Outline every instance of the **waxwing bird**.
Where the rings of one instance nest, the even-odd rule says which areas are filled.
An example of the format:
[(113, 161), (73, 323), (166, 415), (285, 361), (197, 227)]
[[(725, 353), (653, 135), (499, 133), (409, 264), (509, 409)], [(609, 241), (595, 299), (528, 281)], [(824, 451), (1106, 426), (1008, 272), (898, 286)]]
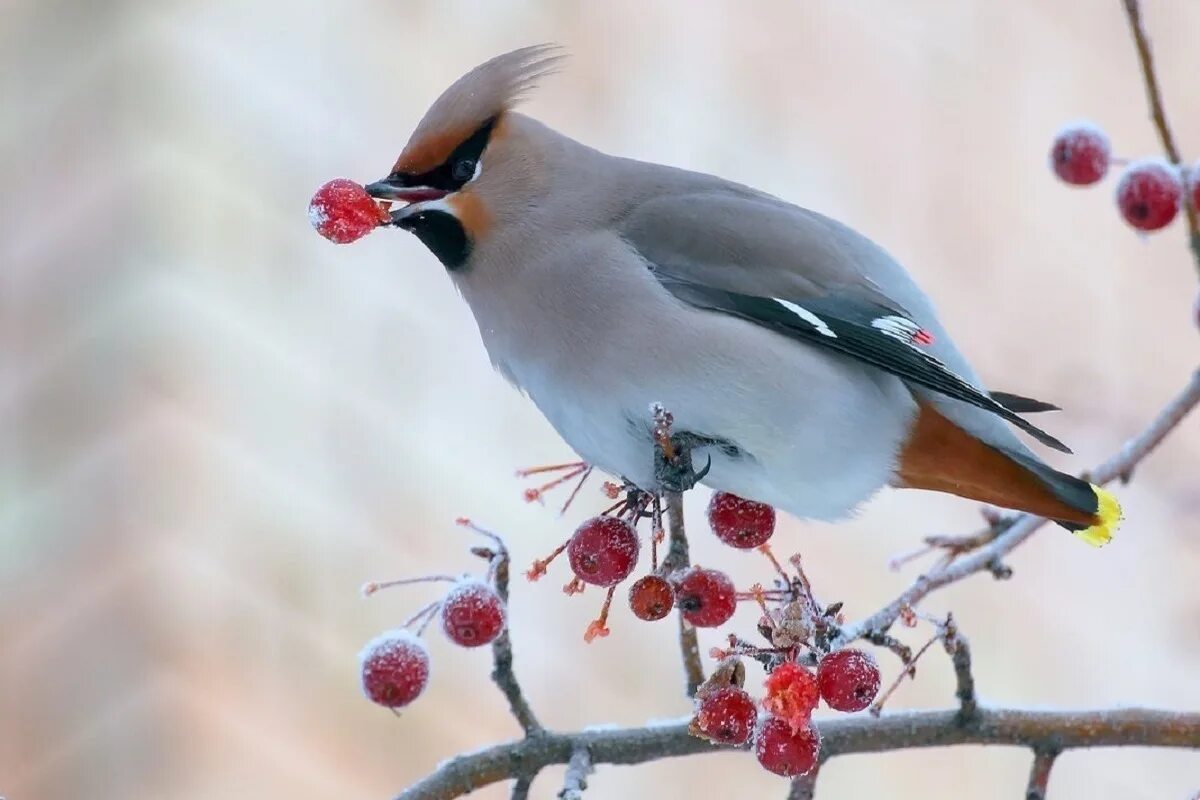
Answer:
[(1106, 543), (1120, 518), (1120, 507), (1109, 492), (1048, 466), (1015, 435), (1014, 426), (1046, 446), (1069, 453), (1064, 445), (1017, 414), (1054, 407), (1012, 394), (989, 392), (953, 343), (926, 296), (897, 262), (872, 241), (841, 223), (756, 190), (709, 175), (603, 154), (513, 110), (515, 104), (561, 57), (554, 47), (536, 45), (502, 55), (475, 68), (448, 88), (427, 111), (387, 177), (366, 188), (376, 198), (408, 203), (391, 214), (394, 226), (410, 231), (440, 260), (472, 310), (494, 367), (529, 396), (571, 447), (588, 463), (646, 489), (656, 486), (650, 405), (659, 402), (674, 414), (674, 427), (691, 441), (706, 485), (782, 508), (799, 517), (831, 520), (846, 516), (884, 485), (944, 492), (1054, 519), (1093, 545)]

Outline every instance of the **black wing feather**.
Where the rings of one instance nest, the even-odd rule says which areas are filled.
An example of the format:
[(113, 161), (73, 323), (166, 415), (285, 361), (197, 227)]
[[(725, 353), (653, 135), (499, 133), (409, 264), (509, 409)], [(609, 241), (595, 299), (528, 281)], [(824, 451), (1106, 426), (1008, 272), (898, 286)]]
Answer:
[(1011, 410), (952, 371), (941, 361), (928, 353), (872, 326), (872, 322), (882, 317), (896, 316), (896, 311), (854, 298), (830, 296), (805, 300), (802, 309), (817, 316), (831, 334), (825, 333), (778, 300), (742, 294), (688, 282), (656, 268), (654, 272), (664, 287), (681, 300), (695, 306), (739, 317), (795, 339), (838, 352), (915, 384), (998, 415), (1047, 446), (1065, 453), (1072, 452), (1062, 442), (1023, 419)]

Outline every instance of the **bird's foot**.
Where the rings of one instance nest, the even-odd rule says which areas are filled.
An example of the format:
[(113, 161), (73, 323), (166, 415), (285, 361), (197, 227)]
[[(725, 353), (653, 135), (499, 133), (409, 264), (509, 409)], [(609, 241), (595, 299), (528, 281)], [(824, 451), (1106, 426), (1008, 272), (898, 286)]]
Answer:
[(692, 453), (695, 448), (711, 444), (711, 440), (685, 432), (681, 432), (661, 439), (656, 438), (654, 450), (654, 473), (658, 492), (684, 492), (694, 487), (708, 474), (712, 464), (711, 456), (707, 457), (706, 463), (698, 472), (694, 467)]

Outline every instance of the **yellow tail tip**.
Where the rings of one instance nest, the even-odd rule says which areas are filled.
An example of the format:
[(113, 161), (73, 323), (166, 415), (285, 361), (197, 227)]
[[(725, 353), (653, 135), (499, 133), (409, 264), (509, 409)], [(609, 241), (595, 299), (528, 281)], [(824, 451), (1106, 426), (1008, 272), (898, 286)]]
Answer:
[(1119, 502), (1111, 492), (1093, 484), (1092, 489), (1096, 492), (1098, 503), (1097, 516), (1098, 522), (1090, 527), (1073, 532), (1078, 537), (1091, 546), (1098, 547), (1105, 545), (1111, 540), (1113, 535), (1123, 518), (1122, 510)]

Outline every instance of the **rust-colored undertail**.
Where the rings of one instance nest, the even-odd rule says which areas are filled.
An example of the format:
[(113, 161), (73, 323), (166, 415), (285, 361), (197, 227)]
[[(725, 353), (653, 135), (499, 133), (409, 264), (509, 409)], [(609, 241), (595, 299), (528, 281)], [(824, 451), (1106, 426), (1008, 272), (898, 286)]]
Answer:
[(1097, 493), (1086, 481), (1056, 471), (1042, 463), (1019, 454), (1007, 452), (984, 443), (955, 425), (929, 404), (922, 402), (910, 436), (900, 454), (896, 486), (944, 492), (1010, 509), (1028, 512), (1067, 524), (1071, 528), (1090, 527), (1100, 523)]

